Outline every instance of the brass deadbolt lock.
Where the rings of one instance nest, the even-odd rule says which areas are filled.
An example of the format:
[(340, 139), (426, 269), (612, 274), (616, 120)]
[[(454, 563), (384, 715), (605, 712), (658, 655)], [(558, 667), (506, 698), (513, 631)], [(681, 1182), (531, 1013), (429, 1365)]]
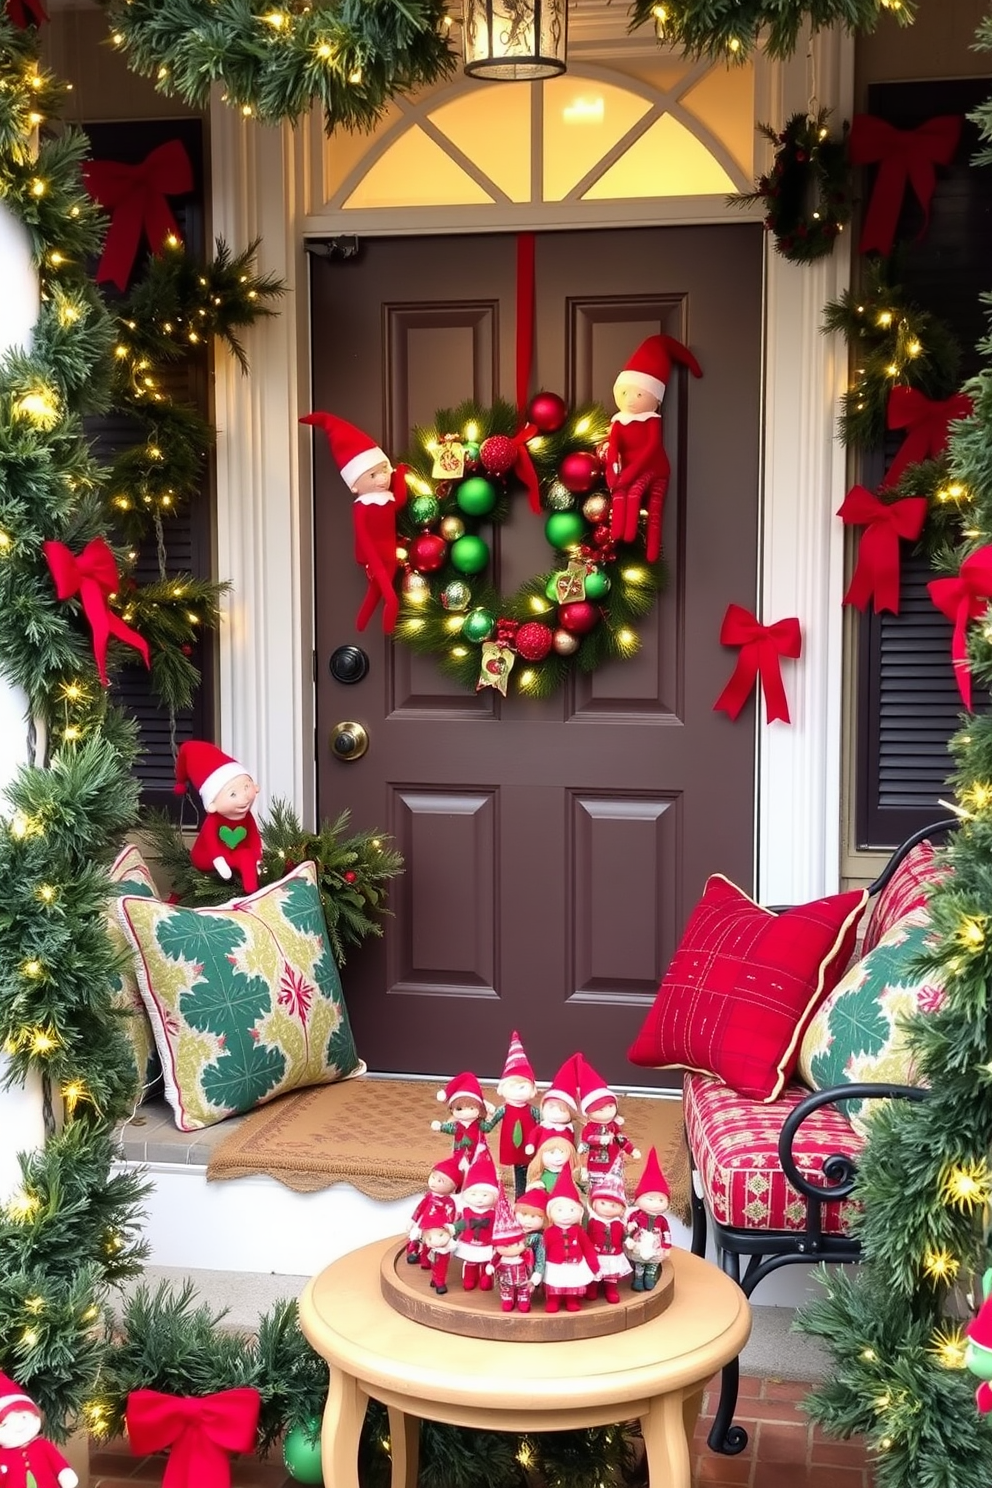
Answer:
[(366, 729), (358, 722), (346, 721), (336, 724), (331, 733), (331, 749), (336, 758), (344, 762), (351, 762), (358, 759), (366, 753), (369, 743), (369, 739)]

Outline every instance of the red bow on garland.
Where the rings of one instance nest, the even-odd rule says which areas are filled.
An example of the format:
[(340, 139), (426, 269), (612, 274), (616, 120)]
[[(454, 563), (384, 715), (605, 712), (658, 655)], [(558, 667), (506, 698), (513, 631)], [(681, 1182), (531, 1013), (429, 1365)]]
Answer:
[(67, 600), (78, 593), (85, 614), (93, 632), (93, 651), (100, 679), (104, 687), (109, 685), (106, 667), (106, 656), (109, 639), (111, 635), (139, 651), (148, 667), (150, 663), (147, 641), (108, 608), (107, 598), (119, 588), (119, 576), (113, 553), (103, 538), (96, 538), (89, 543), (77, 557), (65, 544), (54, 540), (43, 542), (42, 547), (60, 600)]
[(39, 26), (48, 21), (48, 16), (40, 0), (6, 0), (5, 10), (7, 17), (13, 25), (21, 29), (26, 29), (30, 23)]
[(112, 281), (123, 292), (126, 288), (137, 254), (143, 230), (152, 252), (158, 254), (169, 234), (179, 238), (179, 229), (166, 197), (187, 194), (193, 189), (193, 171), (186, 149), (179, 140), (171, 140), (151, 151), (143, 162), (134, 165), (111, 161), (91, 161), (83, 165), (84, 182), (91, 197), (112, 216), (102, 257), (96, 275), (97, 282)]
[(923, 234), (929, 221), (929, 208), (936, 183), (935, 165), (948, 165), (956, 152), (962, 125), (961, 116), (938, 116), (911, 130), (900, 130), (873, 115), (854, 115), (848, 141), (850, 161), (855, 165), (878, 164), (878, 171), (859, 243), (860, 252), (878, 251), (884, 255), (891, 251), (907, 182), (912, 186), (924, 213)]
[(858, 484), (848, 492), (837, 514), (845, 524), (866, 527), (859, 544), (856, 567), (842, 603), (854, 605), (862, 612), (873, 599), (875, 614), (886, 610), (898, 615), (900, 604), (900, 539), (914, 540), (919, 537), (926, 519), (928, 501), (923, 497), (910, 497), (886, 505), (863, 486)]
[(720, 644), (741, 647), (735, 670), (713, 708), (724, 711), (735, 721), (754, 687), (756, 679), (760, 676), (768, 722), (780, 719), (787, 723), (791, 721), (781, 673), (780, 660), (783, 656), (794, 659), (801, 655), (801, 632), (798, 618), (791, 617), (767, 626), (758, 622), (754, 615), (733, 602), (728, 607), (721, 627)]
[(959, 392), (944, 400), (934, 401), (916, 389), (900, 386), (891, 389), (887, 407), (887, 426), (891, 429), (902, 428), (906, 430), (905, 437), (881, 483), (880, 490), (893, 486), (908, 466), (940, 455), (946, 447), (951, 421), (968, 417), (973, 411), (972, 399), (967, 395)]
[(163, 1478), (163, 1488), (230, 1488), (230, 1453), (254, 1450), (261, 1399), (257, 1389), (245, 1387), (230, 1389), (200, 1398), (173, 1396), (145, 1388), (130, 1392), (127, 1403), (126, 1424), (132, 1454), (141, 1455), (170, 1450)]
[(943, 578), (929, 582), (927, 586), (934, 604), (954, 625), (951, 653), (959, 689), (965, 707), (971, 712), (971, 672), (967, 654), (967, 628), (970, 622), (983, 616), (992, 597), (992, 545), (985, 545), (964, 560), (956, 578)]

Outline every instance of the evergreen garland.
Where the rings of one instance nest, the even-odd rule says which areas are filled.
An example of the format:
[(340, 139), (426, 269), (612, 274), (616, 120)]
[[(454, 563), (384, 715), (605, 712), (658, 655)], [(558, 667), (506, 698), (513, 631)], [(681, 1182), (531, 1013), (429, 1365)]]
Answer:
[(849, 31), (872, 31), (884, 12), (894, 16), (903, 25), (911, 23), (915, 14), (915, 0), (663, 0), (634, 0), (630, 7), (630, 30), (646, 24), (654, 24), (660, 41), (679, 48), (690, 57), (706, 56), (743, 61), (755, 50), (760, 33), (764, 49), (775, 59), (792, 56), (803, 28), (808, 24), (814, 32), (838, 25)]

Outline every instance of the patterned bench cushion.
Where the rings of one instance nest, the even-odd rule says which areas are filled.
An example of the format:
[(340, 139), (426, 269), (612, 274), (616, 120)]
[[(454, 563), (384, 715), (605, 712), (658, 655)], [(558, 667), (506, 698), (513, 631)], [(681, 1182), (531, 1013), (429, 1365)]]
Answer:
[(929, 890), (948, 876), (951, 871), (950, 865), (938, 857), (934, 846), (927, 838), (913, 847), (898, 867), (890, 881), (873, 902), (867, 918), (860, 953), (862, 958), (874, 949), (885, 935), (910, 913), (927, 907)]
[[(805, 1200), (787, 1181), (778, 1161), (778, 1140), (783, 1122), (792, 1109), (811, 1092), (793, 1081), (773, 1104), (746, 1100), (709, 1075), (689, 1074), (684, 1084), (684, 1119), (688, 1140), (712, 1216), (721, 1225), (749, 1230), (800, 1231), (805, 1227)], [(823, 1107), (804, 1123), (793, 1148), (798, 1168), (811, 1181), (818, 1181), (824, 1158), (836, 1154), (856, 1155), (863, 1143), (835, 1108)], [(827, 1204), (821, 1213), (824, 1234), (846, 1234), (857, 1206), (850, 1200)]]

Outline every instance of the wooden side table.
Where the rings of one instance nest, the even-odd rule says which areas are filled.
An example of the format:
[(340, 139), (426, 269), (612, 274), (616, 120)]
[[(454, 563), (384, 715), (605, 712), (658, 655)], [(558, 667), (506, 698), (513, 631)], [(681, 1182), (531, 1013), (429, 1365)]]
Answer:
[(330, 1366), (330, 1387), (321, 1430), (323, 1478), (332, 1488), (358, 1488), (357, 1448), (369, 1396), (387, 1406), (391, 1439), (392, 1488), (416, 1488), (420, 1419), (488, 1430), (514, 1432), (561, 1431), (637, 1418), (641, 1424), (651, 1484), (665, 1488), (690, 1488), (689, 1443), (704, 1385), (723, 1365), (738, 1355), (750, 1333), (750, 1309), (739, 1287), (714, 1266), (678, 1248), (671, 1252), (676, 1295), (670, 1308), (641, 1326), (603, 1338), (541, 1343), (491, 1342), (436, 1331), (398, 1315), (380, 1295), (380, 1266), (385, 1253), (403, 1242), (400, 1237), (375, 1243), (342, 1257), (307, 1284), (299, 1304), (301, 1331)]

